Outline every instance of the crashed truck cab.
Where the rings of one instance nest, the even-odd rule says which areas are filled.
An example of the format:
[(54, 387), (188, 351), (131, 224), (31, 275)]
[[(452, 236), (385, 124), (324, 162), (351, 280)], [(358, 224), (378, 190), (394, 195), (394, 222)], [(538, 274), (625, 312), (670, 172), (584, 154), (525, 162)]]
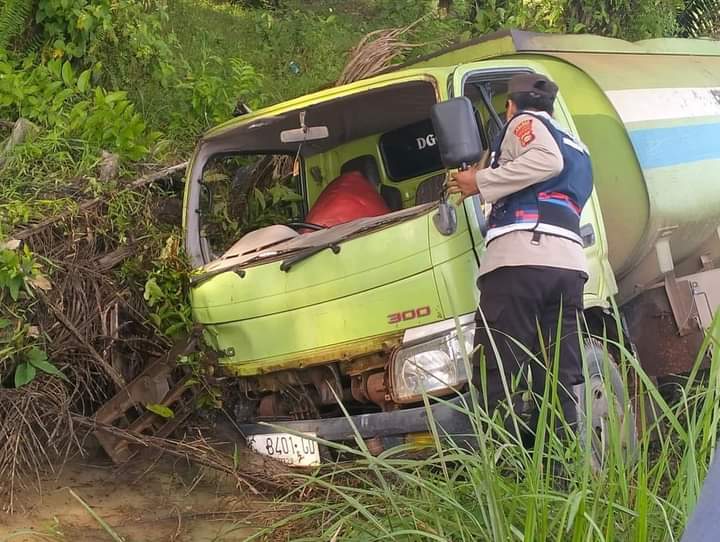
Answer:
[[(467, 376), (461, 354), (472, 349), (471, 315), (477, 303), (475, 284), (483, 216), (479, 201), (468, 201), (455, 212), (457, 225), (448, 235), (439, 232), (433, 221), (446, 177), (431, 125), (431, 107), (444, 99), (448, 69), (405, 72), (326, 91), (236, 119), (204, 136), (191, 167), (186, 200), (187, 251), (196, 269), (191, 295), (194, 319), (204, 326), (206, 342), (217, 352), (224, 374), (233, 377), (231, 399), (233, 416), (246, 435), (272, 432), (257, 421), (276, 423), (329, 440), (353, 440), (353, 430), (343, 412), (344, 408), (365, 438), (399, 436), (428, 430), (417, 409), (424, 393), (453, 395), (467, 387)], [(231, 185), (230, 190), (244, 191), (243, 182), (258, 182), (252, 172), (267, 155), (276, 169), (286, 167), (287, 174), (276, 175), (269, 182), (297, 195), (286, 219), (229, 236), (224, 246), (213, 246), (212, 207), (219, 204), (218, 170)], [(301, 134), (304, 122), (307, 133), (326, 132), (316, 140)], [(220, 156), (229, 167), (218, 168), (216, 159)], [(459, 337), (454, 317), (460, 316), (461, 332)], [(289, 443), (278, 439), (280, 450)]]
[[(351, 441), (358, 434), (377, 450), (402, 442), (421, 441), (428, 428), (425, 394), (459, 401), (468, 388), (464, 356), (471, 348), (478, 294), (475, 284), (482, 251), (485, 208), (477, 197), (444, 203), (443, 186), (446, 176), (432, 119), (433, 106), (462, 95), (470, 101), (481, 145), (486, 149), (502, 128), (508, 81), (515, 73), (540, 72), (560, 83), (554, 118), (569, 132), (579, 135), (591, 150), (596, 189), (581, 215), (581, 229), (590, 276), (585, 289), (586, 316), (594, 334), (617, 332), (610, 308), (615, 300), (628, 315), (625, 338), (653, 323), (666, 326), (668, 312), (680, 320), (693, 295), (672, 272), (693, 276), (696, 283), (709, 284), (715, 272), (689, 263), (720, 250), (716, 232), (720, 222), (717, 160), (704, 163), (707, 178), (697, 185), (704, 198), (679, 197), (682, 209), (672, 207), (678, 184), (695, 170), (692, 158), (658, 166), (645, 130), (673, 128), (679, 119), (666, 122), (634, 117), (628, 100), (644, 101), (641, 90), (674, 86), (671, 79), (682, 64), (685, 78), (700, 88), (712, 86), (719, 68), (720, 51), (703, 53), (698, 42), (661, 40), (636, 44), (590, 36), (550, 36), (510, 31), (458, 46), (370, 79), (312, 94), (236, 118), (208, 132), (200, 141), (188, 172), (184, 221), (187, 253), (195, 269), (191, 291), (192, 312), (228, 380), (228, 409), (254, 449), (295, 464), (314, 464), (320, 459), (314, 443), (296, 436), (303, 433), (332, 441)], [(431, 401), (432, 416), (444, 431), (465, 433), (468, 421), (445, 402)], [(692, 342), (709, 322), (697, 317), (696, 333), (670, 334)], [(448, 205), (454, 208), (452, 227), (447, 227)], [(718, 303), (710, 292), (709, 318)], [(696, 118), (686, 123), (693, 126), (709, 119)]]

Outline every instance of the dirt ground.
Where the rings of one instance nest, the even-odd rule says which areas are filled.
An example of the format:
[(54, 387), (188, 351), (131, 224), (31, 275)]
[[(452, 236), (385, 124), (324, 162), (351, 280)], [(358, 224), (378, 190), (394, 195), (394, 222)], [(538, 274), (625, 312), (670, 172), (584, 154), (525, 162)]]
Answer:
[(282, 509), (269, 500), (262, 500), (245, 489), (238, 489), (228, 479), (206, 469), (199, 469), (179, 460), (145, 461), (120, 469), (103, 462), (79, 459), (69, 462), (59, 474), (46, 477), (43, 483), (44, 493), (40, 496), (31, 491), (19, 492), (16, 501), (15, 513), (11, 515), (0, 513), (0, 542), (33, 542), (40, 541), (85, 542), (116, 541), (71, 493), (70, 488), (125, 542), (203, 542), (207, 541), (230, 542), (244, 540), (270, 521), (282, 517)]

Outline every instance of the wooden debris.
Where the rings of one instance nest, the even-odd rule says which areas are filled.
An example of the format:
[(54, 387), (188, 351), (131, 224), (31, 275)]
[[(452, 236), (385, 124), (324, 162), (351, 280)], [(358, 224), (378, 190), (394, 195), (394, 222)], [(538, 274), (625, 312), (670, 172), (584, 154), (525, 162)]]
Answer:
[(118, 154), (105, 151), (102, 151), (100, 165), (99, 180), (103, 182), (108, 182), (117, 178), (119, 171), (119, 162), (120, 158)]
[[(104, 426), (111, 426), (119, 422), (126, 422), (131, 410), (142, 413), (126, 427), (129, 432), (140, 434), (148, 434), (161, 437), (168, 437), (194, 410), (195, 386), (190, 383), (188, 377), (182, 377), (178, 382), (174, 377), (178, 359), (197, 350), (201, 334), (201, 328), (196, 328), (187, 340), (179, 342), (162, 358), (145, 368), (142, 372), (101, 407), (95, 414), (95, 420)], [(96, 432), (96, 436), (106, 452), (115, 463), (120, 464), (129, 460), (136, 451), (130, 449), (127, 441), (120, 439), (105, 431), (101, 430)], [(146, 408), (148, 404), (160, 405), (173, 414), (168, 420)]]
[(14, 123), (11, 134), (7, 140), (6, 140), (0, 153), (0, 167), (2, 167), (6, 161), (9, 155), (15, 147), (23, 143), (38, 133), (39, 129), (35, 124), (24, 118), (20, 118)]

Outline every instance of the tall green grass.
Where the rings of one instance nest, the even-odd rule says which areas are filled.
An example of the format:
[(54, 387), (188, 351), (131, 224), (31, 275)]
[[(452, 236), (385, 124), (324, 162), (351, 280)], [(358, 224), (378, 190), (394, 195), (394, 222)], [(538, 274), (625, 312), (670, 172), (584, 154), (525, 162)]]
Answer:
[[(715, 449), (720, 415), (720, 345), (717, 340), (720, 325), (717, 321), (703, 348), (712, 358), (709, 371), (699, 371), (701, 356), (682, 390), (680, 402), (668, 404), (624, 344), (603, 343), (621, 354), (619, 362), (628, 389), (632, 389), (639, 418), (641, 434), (637, 451), (625, 450), (618, 415), (610, 415), (605, 436), (608, 440), (600, 466), (591, 452), (589, 431), (567, 442), (555, 436), (556, 399), (552, 379), (540, 401), (541, 415), (534, 446), (528, 449), (519, 440), (513, 427), (524, 425), (524, 420), (509, 410), (486, 414), (475, 393), (458, 409), (471, 418), (478, 449), (470, 450), (457, 439), (447, 438), (437, 426), (432, 427), (434, 448), (423, 457), (412, 456), (409, 445), (372, 455), (359, 435), (354, 446), (323, 442), (351, 459), (303, 476), (303, 486), (286, 498), (295, 501), (308, 494), (315, 496), (300, 511), (281, 522), (293, 525), (293, 540), (522, 541), (677, 541), (694, 506)], [(630, 401), (620, 397), (622, 410), (630, 410)], [(272, 528), (259, 533), (253, 538), (263, 538)], [(585, 416), (589, 416), (591, 401), (587, 400)], [(555, 355), (544, 363), (558, 361)], [(426, 409), (435, 400), (426, 399)]]

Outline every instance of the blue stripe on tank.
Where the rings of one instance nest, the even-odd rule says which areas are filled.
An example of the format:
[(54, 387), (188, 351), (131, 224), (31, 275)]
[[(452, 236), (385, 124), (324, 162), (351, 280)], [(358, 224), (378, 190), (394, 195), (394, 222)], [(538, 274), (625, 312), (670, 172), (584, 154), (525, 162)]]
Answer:
[(713, 123), (633, 130), (629, 132), (630, 137), (642, 168), (647, 169), (671, 166), (686, 163), (720, 158), (720, 123)]

